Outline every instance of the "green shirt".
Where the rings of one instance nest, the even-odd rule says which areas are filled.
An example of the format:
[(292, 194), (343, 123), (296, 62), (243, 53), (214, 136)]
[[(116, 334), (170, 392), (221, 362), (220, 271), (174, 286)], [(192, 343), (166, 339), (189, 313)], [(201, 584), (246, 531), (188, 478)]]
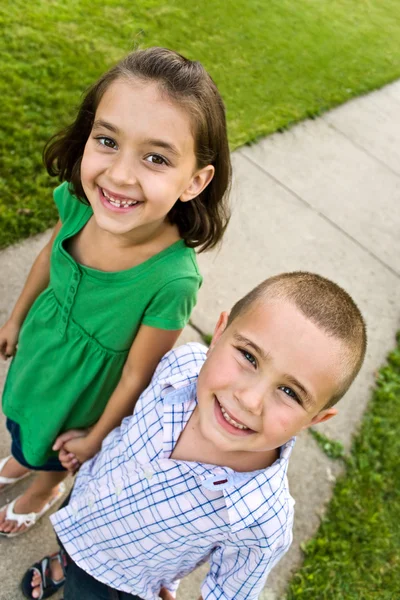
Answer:
[(3, 412), (20, 425), (23, 455), (32, 466), (41, 466), (52, 453), (51, 448), (58, 434), (69, 429), (88, 427), (98, 420), (118, 382), (129, 351), (140, 325), (144, 324), (158, 329), (177, 330), (185, 327), (196, 301), (197, 292), (202, 280), (197, 265), (195, 252), (181, 240), (144, 262), (132, 268), (116, 272), (103, 272), (78, 264), (65, 249), (65, 241), (79, 232), (93, 214), (91, 207), (81, 203), (71, 194), (66, 181), (54, 191), (54, 197), (63, 223), (52, 248), (49, 287), (35, 300), (21, 329), (17, 353), (11, 364), (3, 395)]

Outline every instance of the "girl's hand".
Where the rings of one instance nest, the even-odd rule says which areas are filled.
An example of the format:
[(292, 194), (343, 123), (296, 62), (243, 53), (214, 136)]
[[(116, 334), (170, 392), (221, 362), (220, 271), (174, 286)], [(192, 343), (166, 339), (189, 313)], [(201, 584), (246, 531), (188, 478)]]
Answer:
[(86, 437), (89, 431), (90, 430), (84, 429), (72, 429), (58, 436), (54, 444), (52, 449), (56, 451), (59, 450), (59, 459), (63, 467), (65, 468), (73, 474), (79, 469), (80, 465), (79, 461), (74, 453), (70, 452), (65, 448), (64, 444), (74, 439)]
[(100, 448), (98, 444), (94, 442), (90, 436), (90, 430), (70, 430), (60, 435), (53, 446), (53, 450), (60, 450), (59, 455), (60, 462), (71, 472), (75, 472), (83, 462), (93, 457), (98, 452)]
[(15, 354), (20, 330), (20, 326), (9, 319), (0, 330), (0, 355), (3, 360), (6, 360)]

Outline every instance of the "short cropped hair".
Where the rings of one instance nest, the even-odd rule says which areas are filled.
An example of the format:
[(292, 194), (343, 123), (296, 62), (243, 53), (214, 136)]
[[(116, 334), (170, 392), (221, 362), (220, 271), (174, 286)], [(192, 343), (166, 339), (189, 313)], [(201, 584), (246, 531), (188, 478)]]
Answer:
[(160, 91), (184, 109), (190, 117), (198, 170), (210, 164), (215, 168), (214, 177), (202, 192), (190, 202), (176, 202), (168, 216), (170, 222), (177, 225), (181, 238), (185, 240), (187, 246), (197, 248), (201, 251), (213, 248), (221, 240), (229, 220), (230, 212), (228, 204), (228, 198), (231, 181), (231, 165), (224, 103), (214, 82), (200, 62), (192, 61), (169, 49), (157, 47), (132, 52), (99, 78), (86, 92), (75, 119), (70, 125), (51, 138), (44, 149), (43, 157), (48, 173), (70, 183), (71, 190), (82, 203), (88, 203), (80, 178), (80, 167), (85, 145), (89, 137), (99, 103), (108, 87), (117, 80), (127, 81), (137, 79), (147, 82), (156, 82), (160, 87)]
[(261, 283), (235, 304), (230, 313), (228, 321), (228, 326), (239, 316), (249, 311), (254, 304), (260, 301), (279, 300), (286, 300), (293, 303), (304, 316), (328, 334), (342, 341), (348, 347), (348, 352), (346, 373), (337, 391), (323, 409), (332, 407), (345, 394), (361, 368), (365, 356), (367, 345), (367, 337), (365, 321), (360, 311), (350, 295), (337, 284), (317, 274), (306, 272), (290, 272), (271, 277)]

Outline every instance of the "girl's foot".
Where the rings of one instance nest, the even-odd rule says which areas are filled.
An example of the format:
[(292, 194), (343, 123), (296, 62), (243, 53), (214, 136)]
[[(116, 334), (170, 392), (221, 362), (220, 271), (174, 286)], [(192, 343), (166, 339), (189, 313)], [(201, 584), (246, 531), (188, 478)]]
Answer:
[(5, 458), (0, 461), (0, 492), (3, 488), (9, 487), (26, 476), (32, 471), (24, 467), (14, 458), (14, 457), (10, 456)]
[[(7, 510), (9, 505), (4, 506), (0, 512), (0, 534), (10, 534), (13, 536), (22, 533), (33, 525), (42, 515), (40, 514), (48, 503), (47, 510), (51, 505), (65, 490), (64, 484), (60, 484), (53, 489), (49, 494), (44, 495), (32, 494), (30, 488), (23, 494), (16, 499), (15, 503), (12, 507), (12, 512), (15, 518), (7, 520)], [(28, 522), (21, 524), (18, 523), (17, 517), (26, 518)]]

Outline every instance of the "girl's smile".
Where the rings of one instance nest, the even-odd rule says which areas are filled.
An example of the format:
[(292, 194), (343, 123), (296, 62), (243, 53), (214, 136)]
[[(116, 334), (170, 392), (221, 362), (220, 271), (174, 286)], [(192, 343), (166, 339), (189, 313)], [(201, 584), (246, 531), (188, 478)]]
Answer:
[(100, 200), (105, 207), (106, 208), (114, 212), (120, 212), (125, 213), (142, 203), (142, 202), (117, 194), (111, 192), (102, 188), (98, 188)]

